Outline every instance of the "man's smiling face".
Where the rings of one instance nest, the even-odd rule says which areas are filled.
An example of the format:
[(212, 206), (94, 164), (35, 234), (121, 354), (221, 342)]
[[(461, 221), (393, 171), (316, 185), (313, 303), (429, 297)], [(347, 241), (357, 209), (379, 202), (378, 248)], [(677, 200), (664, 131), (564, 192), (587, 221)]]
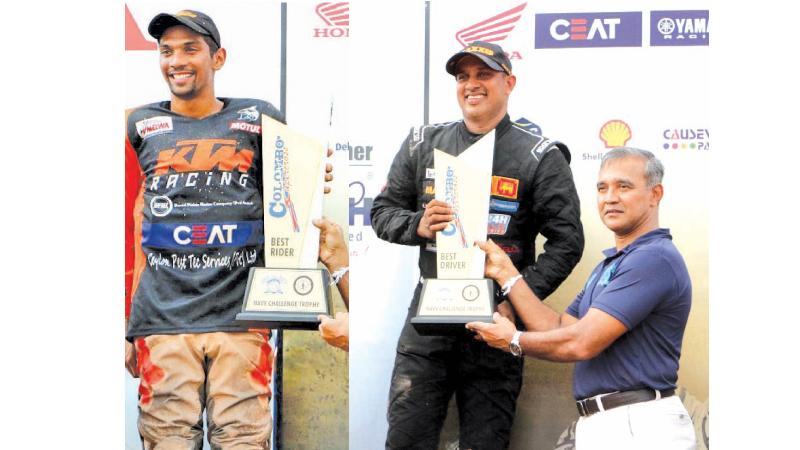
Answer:
[(185, 26), (178, 25), (169, 28), (164, 32), (159, 41), (160, 63), (161, 72), (167, 82), (171, 92), (176, 97), (186, 100), (195, 98), (207, 91), (213, 92), (214, 72), (222, 66), (224, 58), (220, 59), (220, 50), (212, 55), (209, 47), (202, 35), (194, 32)]
[(484, 122), (505, 115), (507, 108), (508, 98), (514, 86), (515, 79), (513, 75), (507, 75), (503, 72), (493, 70), (476, 57), (468, 55), (461, 58), (456, 65), (457, 99), (465, 119), (477, 122)]

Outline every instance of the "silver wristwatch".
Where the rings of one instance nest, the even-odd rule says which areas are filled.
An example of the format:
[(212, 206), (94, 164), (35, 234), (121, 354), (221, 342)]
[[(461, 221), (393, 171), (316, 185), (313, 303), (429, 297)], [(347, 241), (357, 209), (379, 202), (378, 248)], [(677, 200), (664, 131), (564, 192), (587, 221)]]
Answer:
[(511, 342), (509, 344), (509, 349), (512, 355), (519, 357), (523, 356), (522, 348), (521, 347), (519, 341), (523, 331), (516, 331), (512, 338)]

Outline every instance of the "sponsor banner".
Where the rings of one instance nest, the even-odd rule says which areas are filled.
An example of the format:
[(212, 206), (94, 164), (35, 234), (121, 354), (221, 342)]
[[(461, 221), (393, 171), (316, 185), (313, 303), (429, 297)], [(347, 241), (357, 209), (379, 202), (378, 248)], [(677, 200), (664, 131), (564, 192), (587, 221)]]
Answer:
[(708, 28), (709, 10), (687, 10), (683, 11), (650, 11), (650, 46), (709, 46), (709, 33)]
[(459, 30), (455, 33), (455, 37), (461, 47), (465, 47), (469, 44), (478, 40), (488, 42), (496, 42), (504, 40), (514, 28), (522, 16), (522, 13), (528, 2), (524, 2), (512, 8), (490, 16)]
[(620, 147), (625, 146), (632, 136), (632, 131), (629, 125), (625, 121), (617, 119), (613, 119), (604, 123), (599, 130), (599, 137), (603, 142), (606, 148)]
[(170, 249), (206, 247), (239, 247), (263, 243), (263, 221), (245, 221), (241, 222), (217, 222), (195, 223), (160, 223), (142, 222), (142, 247)]
[(313, 28), (313, 38), (345, 38), (349, 37), (349, 2), (323, 2), (316, 5), (315, 11), (319, 19), (319, 23), (323, 26)]
[(708, 129), (704, 128), (668, 128), (663, 131), (662, 136), (664, 140), (662, 147), (665, 150), (710, 150), (710, 138)]
[(536, 14), (535, 23), (535, 48), (539, 49), (560, 48), (616, 47), (640, 47), (642, 43), (642, 12), (608, 12), (598, 13), (588, 12), (586, 13), (556, 13)]

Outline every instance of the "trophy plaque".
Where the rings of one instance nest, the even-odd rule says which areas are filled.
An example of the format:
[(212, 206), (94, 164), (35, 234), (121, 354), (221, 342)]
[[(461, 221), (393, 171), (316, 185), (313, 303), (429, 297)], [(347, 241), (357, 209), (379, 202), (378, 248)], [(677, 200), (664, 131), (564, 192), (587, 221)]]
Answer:
[(235, 318), (238, 323), (254, 328), (314, 329), (319, 326), (318, 314), (330, 315), (332, 310), (329, 292), (329, 276), (326, 270), (317, 268), (319, 231), (312, 223), (312, 219), (321, 217), (324, 182), (324, 163), (327, 152), (322, 144), (293, 131), (283, 124), (262, 114), (262, 146), (264, 229), (264, 267), (251, 267), (242, 310)]
[(411, 320), (412, 325), (421, 335), (444, 335), (464, 332), (466, 322), (477, 321), (492, 322), (492, 315), (495, 310), (494, 282), (483, 277), (485, 260), (485, 253), (473, 244), (475, 240), (485, 240), (487, 235), (494, 137), (493, 130), (456, 157), (437, 149), (434, 150), (435, 188), (435, 198), (451, 205), (455, 217), (444, 230), (436, 233), (436, 256), (437, 278), (424, 279), (416, 315)]

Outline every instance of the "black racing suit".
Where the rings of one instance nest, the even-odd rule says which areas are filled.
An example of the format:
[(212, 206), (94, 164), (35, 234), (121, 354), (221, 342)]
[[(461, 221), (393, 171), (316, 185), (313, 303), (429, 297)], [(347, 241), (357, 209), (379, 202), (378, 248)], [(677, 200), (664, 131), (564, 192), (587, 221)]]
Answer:
[[(421, 287), (418, 283), (398, 345), (390, 392), (388, 415), (389, 427), (385, 448), (435, 449), (451, 395), (455, 390), (460, 422), (460, 449), (507, 449), (517, 399), (522, 381), (523, 360), (474, 340), (468, 333), (452, 336), (420, 336), (408, 321), (416, 314)], [(496, 128), (489, 226), (489, 237), (505, 250), (532, 290), (542, 299), (551, 294), (569, 274), (581, 257), (584, 243), (578, 198), (569, 166), (569, 152), (566, 146), (531, 133), (515, 125), (506, 114)], [(380, 238), (394, 243), (420, 246), (419, 266), (422, 278), (436, 278), (435, 240), (427, 240), (417, 235), (417, 228), (424, 211), (424, 205), (434, 198), (433, 151), (434, 147), (456, 156), (483, 136), (468, 131), (463, 121), (413, 128), (392, 163), (385, 188), (375, 199), (371, 211), (373, 228)], [(537, 234), (545, 235), (544, 251), (535, 262), (534, 240)]]

